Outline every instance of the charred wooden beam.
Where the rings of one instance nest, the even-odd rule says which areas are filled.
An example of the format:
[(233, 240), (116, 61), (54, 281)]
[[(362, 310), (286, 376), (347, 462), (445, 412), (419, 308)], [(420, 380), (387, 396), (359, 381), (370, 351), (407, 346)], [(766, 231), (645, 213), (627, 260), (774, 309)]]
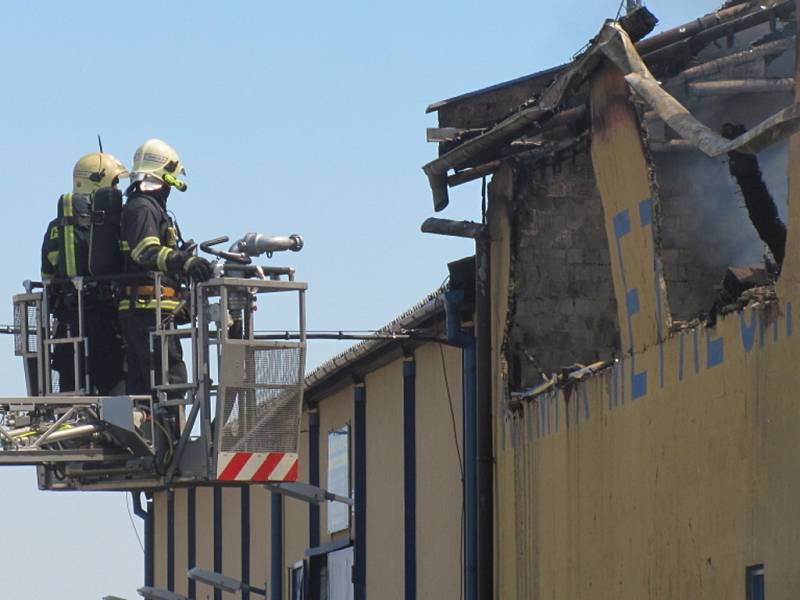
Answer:
[(727, 69), (756, 60), (777, 56), (788, 50), (793, 49), (796, 43), (796, 37), (792, 36), (787, 38), (767, 43), (736, 53), (691, 67), (678, 74), (675, 79), (670, 81), (670, 86), (675, 81), (687, 81), (706, 78), (724, 73)]
[(773, 79), (752, 79), (690, 82), (687, 87), (690, 93), (700, 96), (723, 95), (732, 95), (758, 93), (779, 93), (783, 92), (793, 93), (795, 88), (794, 78), (777, 78)]
[(441, 143), (459, 141), (480, 135), (486, 129), (465, 129), (454, 127), (444, 127), (440, 128), (427, 128), (427, 142), (434, 143)]
[(451, 169), (459, 168), (471, 159), (498, 147), (509, 143), (518, 137), (521, 132), (545, 115), (548, 111), (537, 105), (521, 111), (512, 115), (484, 134), (466, 142), (424, 166), (424, 170), (429, 179), (434, 199), (434, 209), (439, 212), (449, 204), (446, 173)]
[(586, 105), (581, 105), (573, 108), (560, 111), (547, 120), (539, 124), (538, 132), (542, 133), (552, 131), (562, 127), (575, 125), (581, 121), (586, 121), (585, 126), (588, 126), (588, 119), (589, 113)]
[(700, 32), (739, 16), (752, 9), (752, 5), (749, 2), (718, 11), (695, 20), (691, 22), (660, 33), (637, 44), (637, 48), (640, 53), (644, 54), (686, 39)]
[(508, 158), (518, 164), (524, 163), (530, 167), (537, 166), (546, 166), (555, 165), (565, 160), (569, 160), (578, 154), (585, 153), (589, 147), (589, 133), (588, 131), (576, 137), (560, 141), (549, 145), (545, 148), (541, 148), (534, 150), (527, 150), (508, 157)]
[(689, 142), (684, 140), (671, 140), (663, 142), (651, 142), (647, 145), (652, 153), (673, 153), (680, 152), (699, 151), (697, 147)]
[(472, 168), (467, 170), (462, 171), (447, 177), (447, 183), (448, 187), (453, 187), (490, 175), (502, 165), (502, 160), (495, 160)]
[(487, 230), (485, 225), (470, 221), (459, 221), (430, 217), (423, 222), (420, 230), (424, 233), (429, 233), (441, 235), (468, 238), (479, 239), (485, 236)]
[[(579, 136), (589, 128), (589, 110), (585, 104), (556, 113), (552, 118), (537, 122), (520, 137), (513, 141), (494, 150), (492, 154), (493, 160), (487, 160), (481, 156), (477, 156), (465, 162), (460, 168), (465, 169), (471, 169), (492, 163), (496, 160), (500, 161), (523, 154), (544, 155), (559, 151), (565, 145), (561, 143), (566, 140), (568, 146)], [(448, 177), (448, 185), (451, 187), (466, 182), (456, 179), (460, 173)], [(453, 179), (458, 183), (452, 184)]]
[(699, 29), (692, 35), (679, 38), (679, 41), (649, 51), (644, 41), (636, 48), (644, 59), (649, 63), (665, 61), (682, 56), (692, 57), (709, 44), (717, 40), (771, 21), (777, 18), (788, 18), (794, 13), (794, 0), (784, 0), (776, 2), (756, 5), (756, 10), (748, 13), (747, 10), (752, 9), (754, 5), (744, 5), (729, 9), (733, 11), (744, 7), (742, 16)]

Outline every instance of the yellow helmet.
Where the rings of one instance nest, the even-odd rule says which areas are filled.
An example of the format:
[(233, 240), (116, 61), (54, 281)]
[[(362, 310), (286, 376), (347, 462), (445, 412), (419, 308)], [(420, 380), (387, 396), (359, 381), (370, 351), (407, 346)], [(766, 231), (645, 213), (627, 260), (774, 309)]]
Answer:
[(181, 174), (185, 175), (185, 170), (176, 151), (164, 141), (157, 139), (148, 139), (136, 151), (133, 158), (133, 166), (131, 172), (131, 181), (143, 181), (155, 178), (184, 192), (187, 188), (186, 183), (179, 179), (176, 175)]
[(128, 177), (128, 172), (124, 165), (110, 153), (94, 152), (81, 157), (76, 163), (73, 170), (73, 193), (90, 193), (100, 188), (115, 185), (119, 178)]

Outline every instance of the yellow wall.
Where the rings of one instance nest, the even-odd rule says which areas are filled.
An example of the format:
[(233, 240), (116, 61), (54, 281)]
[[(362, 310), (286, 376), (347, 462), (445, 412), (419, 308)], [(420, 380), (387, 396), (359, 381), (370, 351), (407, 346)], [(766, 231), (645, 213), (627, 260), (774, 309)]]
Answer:
[[(196, 521), (195, 525), (196, 537), (196, 566), (213, 571), (213, 550), (214, 546), (213, 531), (213, 489), (208, 487), (197, 487), (196, 492)], [(196, 587), (197, 597), (204, 598), (208, 595), (213, 598), (213, 588), (197, 583)]]
[(639, 120), (636, 110), (628, 98), (629, 91), (621, 71), (614, 66), (608, 65), (598, 69), (591, 82), (592, 133), (591, 151), (596, 183), (601, 193), (607, 234), (612, 262), (612, 272), (617, 305), (623, 353), (638, 352), (663, 339), (669, 320), (669, 311), (665, 295), (663, 280), (657, 268), (654, 220), (657, 209), (657, 196), (651, 185), (652, 176), (646, 159)]
[(402, 360), (397, 360), (366, 376), (367, 468), (367, 566), (366, 595), (370, 598), (382, 598), (386, 600), (398, 600), (403, 598), (404, 585), (403, 578), (404, 551), (403, 460), (403, 423)]
[(188, 561), (188, 514), (186, 509), (188, 498), (188, 489), (176, 489), (174, 492), (174, 500), (175, 508), (174, 512), (175, 544), (175, 591), (183, 595), (188, 594), (188, 580), (186, 574), (189, 568)]
[[(283, 534), (284, 544), (284, 588), (288, 589), (287, 569), (295, 562), (304, 559), (304, 553), (309, 544), (309, 530), (308, 525), (309, 507), (307, 503), (294, 499), (284, 498), (283, 508), (284, 514)], [(301, 419), (300, 452), (300, 465), (298, 481), (308, 482), (308, 422), (307, 413), (304, 412)]]
[(516, 554), (499, 547), (498, 561), (516, 563), (516, 578), (500, 580), (499, 598), (744, 598), (745, 566), (764, 562), (769, 597), (790, 598), (800, 590), (800, 574), (794, 558), (800, 521), (795, 502), (800, 496), (800, 481), (796, 466), (800, 457), (800, 412), (796, 408), (795, 391), (800, 383), (792, 357), (798, 349), (790, 303), (750, 309), (723, 319), (715, 329), (696, 329), (672, 337), (665, 343), (663, 364), (657, 346), (638, 358), (654, 383), (643, 398), (631, 400), (629, 359), (569, 390), (538, 396), (505, 424), (510, 445), (498, 453), (499, 463), (514, 466), (514, 494), (503, 493), (497, 510), (510, 516), (502, 521), (516, 541)]
[[(240, 488), (222, 488), (222, 534), (223, 540), (222, 567), (221, 571), (226, 575), (241, 580), (241, 494)], [(238, 597), (238, 594), (228, 593), (223, 593), (223, 599), (232, 600)]]
[(154, 534), (153, 539), (154, 557), (155, 555), (153, 577), (155, 587), (166, 588), (167, 578), (167, 564), (165, 559), (167, 555), (167, 492), (159, 492), (154, 494), (152, 508), (154, 511)]
[(270, 495), (263, 486), (250, 486), (250, 533), (251, 537), (250, 550), (250, 583), (260, 587), (270, 578), (270, 572), (271, 548), (270, 544), (271, 536)]
[[(461, 430), (462, 406), (461, 350), (429, 343), (415, 351), (417, 365), (416, 388), (417, 516), (417, 597), (421, 599), (430, 598), (459, 598), (460, 582), (461, 513), (462, 507), (460, 454), (462, 446)], [(450, 395), (449, 401), (444, 376), (446, 372)]]

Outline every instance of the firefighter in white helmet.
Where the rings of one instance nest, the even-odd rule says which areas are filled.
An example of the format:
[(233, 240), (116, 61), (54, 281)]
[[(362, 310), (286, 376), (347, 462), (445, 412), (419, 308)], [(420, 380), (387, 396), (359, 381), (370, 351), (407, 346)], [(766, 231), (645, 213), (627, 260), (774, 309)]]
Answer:
[[(64, 194), (58, 200), (58, 217), (48, 224), (42, 245), (41, 270), (43, 281), (61, 280), (49, 288), (50, 309), (58, 321), (54, 333), (56, 339), (78, 335), (77, 293), (72, 285), (64, 280), (72, 277), (97, 275), (89, 266), (108, 262), (118, 250), (115, 232), (111, 237), (113, 245), (110, 250), (98, 246), (98, 240), (102, 238), (101, 229), (115, 226), (112, 222), (96, 225), (95, 197), (102, 188), (103, 198), (112, 201), (114, 194), (121, 203), (121, 195), (117, 187), (121, 178), (129, 176), (126, 167), (110, 153), (94, 152), (81, 157), (74, 166), (72, 192)], [(123, 376), (123, 353), (112, 289), (109, 283), (88, 282), (84, 287), (84, 333), (89, 345), (89, 371), (91, 386), (89, 393), (97, 392), (103, 395), (110, 393)], [(73, 344), (56, 344), (53, 350), (53, 367), (59, 374), (57, 391), (64, 392), (76, 391), (83, 388), (84, 370), (81, 357), (73, 357)], [(80, 381), (75, 381), (75, 360), (78, 360)], [(93, 261), (92, 251), (99, 255)]]
[[(184, 192), (188, 187), (179, 177), (185, 174), (180, 158), (175, 150), (162, 140), (149, 139), (135, 151), (131, 173), (131, 183), (126, 192), (127, 200), (122, 212), (121, 227), (121, 242), (126, 274), (140, 274), (142, 278), (126, 284), (119, 305), (120, 321), (128, 352), (127, 393), (132, 394), (151, 394), (149, 332), (154, 329), (156, 304), (154, 283), (147, 273), (157, 271), (162, 273), (161, 308), (165, 315), (181, 306), (180, 280), (186, 276), (197, 281), (205, 281), (212, 276), (212, 267), (208, 261), (182, 248), (178, 229), (167, 211), (167, 199), (172, 187)], [(180, 344), (176, 336), (169, 336), (167, 344), (168, 356), (168, 372), (163, 380), (168, 383), (184, 383), (187, 377)], [(156, 347), (154, 365), (157, 383), (162, 381), (160, 353)]]

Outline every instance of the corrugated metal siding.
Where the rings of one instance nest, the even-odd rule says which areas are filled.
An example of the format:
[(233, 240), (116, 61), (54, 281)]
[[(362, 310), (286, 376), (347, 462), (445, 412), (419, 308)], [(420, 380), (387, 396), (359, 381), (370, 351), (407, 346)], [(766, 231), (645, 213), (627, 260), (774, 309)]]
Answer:
[(743, 597), (745, 566), (764, 562), (770, 596), (789, 597), (800, 588), (800, 573), (788, 558), (795, 553), (800, 519), (791, 505), (800, 493), (800, 477), (795, 466), (800, 458), (800, 414), (796, 409), (794, 391), (800, 383), (792, 358), (798, 350), (789, 305), (773, 306), (728, 316), (714, 329), (690, 331), (667, 340), (662, 364), (657, 346), (640, 355), (637, 365), (657, 381), (663, 369), (665, 387), (654, 386), (646, 396), (633, 401), (630, 388), (630, 360), (564, 392), (540, 396), (506, 424), (507, 447), (499, 452), (498, 469), (513, 485), (500, 486), (498, 509), (502, 515), (500, 538), (511, 542), (498, 547), (501, 598), (557, 597), (588, 598)]

